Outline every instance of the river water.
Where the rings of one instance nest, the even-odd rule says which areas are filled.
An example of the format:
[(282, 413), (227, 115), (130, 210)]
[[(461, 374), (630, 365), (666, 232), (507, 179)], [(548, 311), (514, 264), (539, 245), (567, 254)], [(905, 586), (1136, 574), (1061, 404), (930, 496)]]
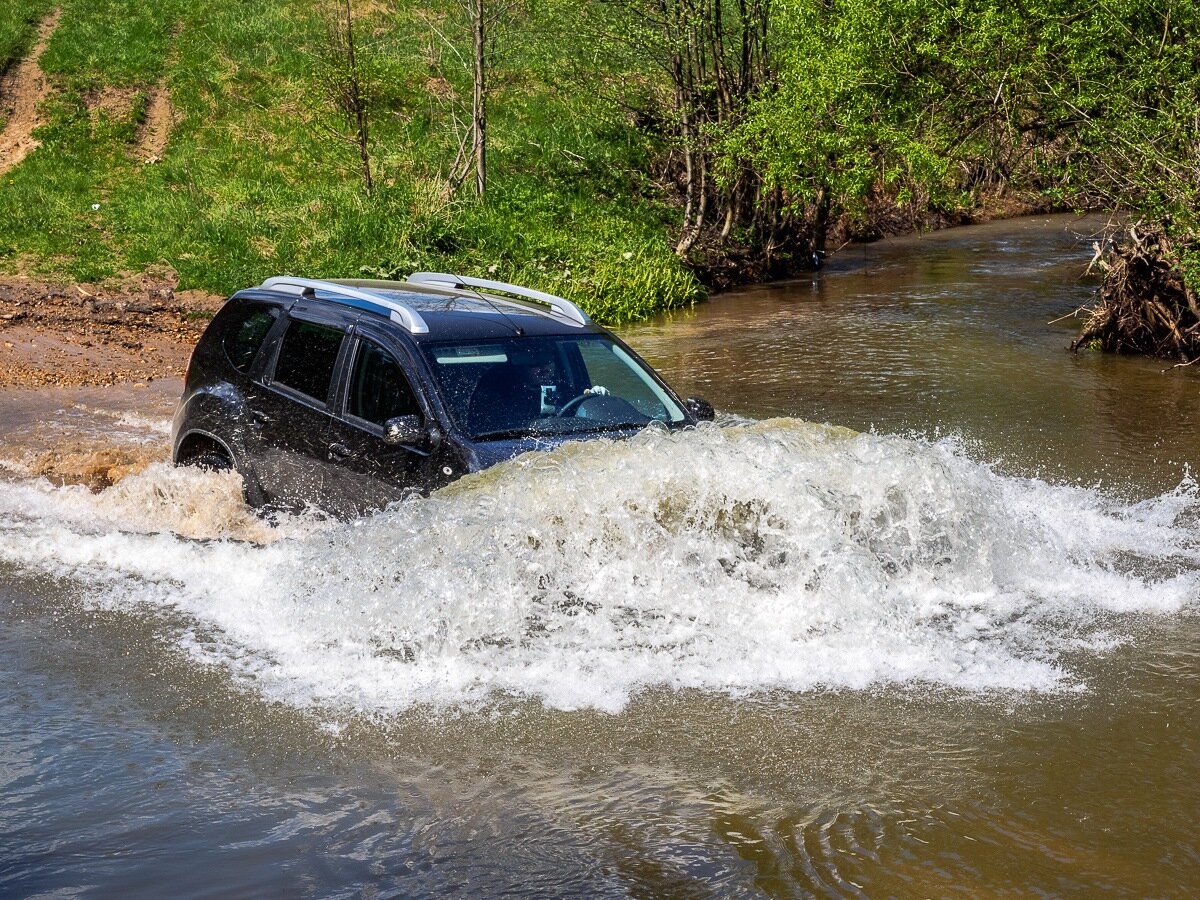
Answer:
[(751, 896), (1195, 895), (1200, 888), (1200, 716), (1200, 497), (1192, 478), (1200, 378), (1162, 363), (1066, 353), (1072, 323), (1045, 324), (1087, 300), (1090, 221), (1056, 217), (971, 228), (844, 251), (818, 276), (722, 296), (692, 312), (627, 330), (626, 338), (684, 391), (705, 395), (721, 412), (719, 427), (572, 446), (519, 460), (369, 518), (342, 525), (303, 515), (267, 525), (246, 512), (229, 477), (171, 470), (158, 461), (98, 493), (36, 477), (53, 453), (52, 474), (161, 458), (174, 385), (140, 391), (8, 394), (0, 406), (6, 436), (0, 503), (0, 896)]

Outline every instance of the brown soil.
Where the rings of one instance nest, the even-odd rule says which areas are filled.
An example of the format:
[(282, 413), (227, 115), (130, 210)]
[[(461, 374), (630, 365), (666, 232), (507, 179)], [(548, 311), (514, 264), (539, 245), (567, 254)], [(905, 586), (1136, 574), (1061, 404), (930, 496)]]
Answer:
[(138, 130), (136, 145), (136, 156), (148, 163), (157, 162), (162, 156), (168, 142), (173, 124), (174, 114), (165, 80), (159, 82), (148, 95), (145, 117)]
[(126, 119), (130, 114), (136, 92), (134, 88), (121, 88), (110, 86), (106, 86), (88, 98), (87, 104), (94, 122), (102, 113), (112, 119)]
[(21, 277), (0, 277), (0, 386), (102, 385), (120, 382), (147, 383), (158, 378), (182, 376), (196, 340), (224, 298), (196, 291), (176, 292), (172, 279), (144, 277), (116, 288), (83, 284), (67, 285), (46, 284)]
[(40, 24), (37, 41), (31, 52), (10, 75), (0, 80), (0, 100), (7, 114), (5, 125), (0, 134), (0, 176), (13, 168), (41, 144), (32, 134), (43, 123), (39, 115), (39, 107), (49, 92), (49, 83), (40, 67), (39, 61), (59, 21), (61, 10), (55, 10)]
[(351, 15), (356, 20), (362, 20), (387, 17), (392, 11), (389, 3), (384, 0), (361, 0), (351, 6)]

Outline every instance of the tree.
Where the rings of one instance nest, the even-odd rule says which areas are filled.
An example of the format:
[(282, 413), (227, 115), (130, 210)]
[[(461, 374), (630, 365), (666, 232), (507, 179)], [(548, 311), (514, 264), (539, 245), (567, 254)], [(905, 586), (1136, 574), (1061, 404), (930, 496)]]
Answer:
[(733, 153), (720, 158), (716, 149), (725, 135), (740, 122), (751, 99), (772, 79), (770, 44), (773, 0), (596, 0), (581, 5), (565, 3), (558, 15), (572, 20), (572, 26), (590, 30), (598, 53), (605, 55), (603, 69), (628, 72), (635, 84), (648, 80), (663, 87), (649, 95), (657, 110), (630, 110), (652, 129), (660, 129), (670, 151), (665, 155), (670, 176), (677, 181), (684, 209), (675, 252), (686, 258), (702, 237), (718, 245), (727, 241), (738, 226), (765, 234), (773, 233), (778, 224), (771, 198), (763, 196), (757, 173)]
[(472, 84), (470, 109), (456, 97), (450, 98), (451, 120), (456, 133), (457, 151), (449, 169), (448, 181), (450, 193), (455, 193), (472, 175), (476, 193), (481, 200), (485, 198), (488, 175), (488, 106), (490, 73), (495, 61), (497, 32), (511, 16), (517, 4), (515, 0), (458, 0), (457, 5), (462, 12), (471, 48), (469, 56), (459, 49), (459, 40), (439, 27), (434, 17), (428, 17), (427, 23), (441, 45), (448, 49)]
[(319, 58), (322, 71), (320, 80), (328, 100), (344, 120), (348, 130), (335, 130), (335, 134), (353, 145), (358, 153), (364, 191), (369, 195), (373, 192), (372, 166), (369, 143), (369, 120), (370, 88), (369, 79), (361, 64), (355, 39), (355, 26), (350, 0), (334, 0), (326, 15), (327, 42)]
[(475, 180), (477, 195), (481, 200), (485, 197), (487, 174), (487, 119), (486, 106), (487, 92), (486, 27), (485, 0), (467, 0), (466, 7), (471, 24), (473, 57), (472, 128), (472, 142), (475, 165)]
[(882, 198), (893, 208), (910, 205), (916, 218), (936, 210), (970, 209), (988, 195), (1015, 190), (1055, 205), (1130, 208), (1195, 224), (1199, 188), (1200, 130), (1194, 112), (1200, 101), (1200, 58), (1194, 48), (1200, 13), (1194, 3), (1129, 0), (1086, 8), (1071, 0), (1033, 0), (1017, 5), (988, 0), (930, 3), (913, 0), (794, 0), (774, 19), (777, 77), (753, 98), (745, 116), (720, 148), (745, 160), (794, 207), (809, 216), (817, 230), (830, 217), (857, 217)]

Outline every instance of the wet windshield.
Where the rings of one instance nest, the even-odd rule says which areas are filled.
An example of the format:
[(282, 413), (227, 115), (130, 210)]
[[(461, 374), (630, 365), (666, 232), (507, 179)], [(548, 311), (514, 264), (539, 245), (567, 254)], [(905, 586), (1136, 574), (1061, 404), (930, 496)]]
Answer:
[(643, 426), (654, 420), (669, 424), (684, 422), (684, 412), (648, 370), (621, 347), (604, 335), (525, 337), (498, 340), (430, 344), (424, 347), (452, 416), (463, 431), (475, 438), (501, 438), (531, 435), (560, 435)]

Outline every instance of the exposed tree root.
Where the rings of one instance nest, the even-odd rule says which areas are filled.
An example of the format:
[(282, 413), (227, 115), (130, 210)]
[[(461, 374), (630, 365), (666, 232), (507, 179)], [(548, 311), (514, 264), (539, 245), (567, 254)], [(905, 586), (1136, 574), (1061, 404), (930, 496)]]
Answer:
[(1166, 235), (1161, 228), (1145, 226), (1140, 222), (1128, 229), (1127, 238), (1114, 245), (1098, 245), (1094, 262), (1104, 272), (1104, 281), (1083, 331), (1070, 347), (1073, 351), (1092, 346), (1111, 352), (1149, 355), (1191, 363), (1200, 357), (1200, 308), (1196, 292), (1186, 283), (1180, 268), (1182, 252), (1188, 249)]

